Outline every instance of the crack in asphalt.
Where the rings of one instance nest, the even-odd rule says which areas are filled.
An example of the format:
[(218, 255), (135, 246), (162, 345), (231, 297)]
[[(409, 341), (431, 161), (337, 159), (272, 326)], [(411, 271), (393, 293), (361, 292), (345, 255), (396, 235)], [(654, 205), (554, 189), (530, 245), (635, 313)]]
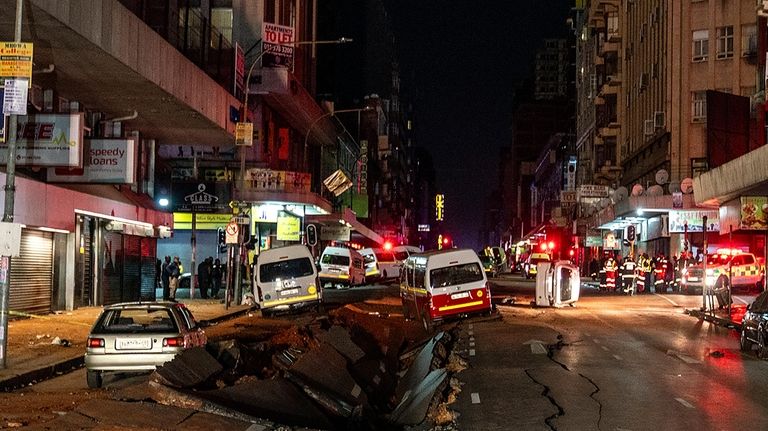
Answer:
[(550, 393), (551, 392), (550, 387), (538, 381), (531, 373), (532, 370), (526, 369), (525, 372), (532, 381), (537, 384), (543, 387), (544, 389), (541, 395), (546, 397), (552, 405), (556, 407), (558, 411), (554, 414), (548, 417), (544, 420), (547, 426), (553, 431), (557, 431), (556, 426), (551, 422), (559, 417), (564, 415), (565, 413), (564, 409), (561, 407)]
[(595, 396), (599, 391), (600, 393), (600, 388), (592, 379), (581, 373), (578, 373), (580, 377), (586, 380), (596, 388), (590, 395), (590, 399), (591, 397), (598, 405), (598, 418), (597, 427), (600, 431), (600, 427), (602, 418), (602, 408), (603, 408), (602, 404)]

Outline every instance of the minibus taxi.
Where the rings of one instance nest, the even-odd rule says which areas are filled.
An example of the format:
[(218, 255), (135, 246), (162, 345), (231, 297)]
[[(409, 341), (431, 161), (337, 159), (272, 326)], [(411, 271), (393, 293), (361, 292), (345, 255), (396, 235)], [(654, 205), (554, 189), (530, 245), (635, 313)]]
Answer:
[(396, 260), (392, 251), (381, 248), (364, 248), (359, 251), (364, 259), (365, 268), (367, 281), (375, 279), (385, 280), (390, 279), (398, 279), (401, 263)]
[(343, 247), (328, 246), (324, 249), (319, 262), (320, 267), (319, 278), (321, 283), (329, 283), (333, 285), (339, 285), (352, 286), (365, 284), (366, 280), (364, 261), (363, 256), (355, 250)]
[(254, 297), (264, 316), (274, 311), (285, 310), (310, 306), (319, 306), (322, 301), (322, 289), (318, 279), (318, 273), (309, 249), (303, 245), (290, 245), (281, 247), (264, 250), (259, 254), (253, 276), (254, 282)]
[(470, 249), (451, 249), (410, 255), (403, 264), (400, 279), (400, 291), (404, 314), (407, 319), (419, 319), (427, 331), (432, 329), (434, 323), (450, 317), (458, 317), (473, 313), (490, 313), (492, 309), (490, 290), (482, 264), (475, 251)]

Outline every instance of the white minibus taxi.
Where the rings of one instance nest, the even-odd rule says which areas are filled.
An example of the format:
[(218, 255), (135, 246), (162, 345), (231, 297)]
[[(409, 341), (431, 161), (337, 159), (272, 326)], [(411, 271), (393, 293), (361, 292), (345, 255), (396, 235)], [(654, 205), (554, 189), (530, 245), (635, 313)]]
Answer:
[(366, 279), (363, 255), (355, 250), (343, 247), (327, 246), (323, 252), (319, 262), (320, 266), (319, 277), (321, 284), (329, 283), (333, 285), (345, 285), (350, 287), (357, 285), (365, 284)]
[(256, 267), (253, 275), (254, 281), (254, 297), (263, 314), (267, 315), (274, 311), (291, 309), (314, 305), (319, 306), (322, 301), (322, 289), (318, 279), (318, 273), (309, 249), (303, 245), (290, 245), (261, 251), (257, 259)]

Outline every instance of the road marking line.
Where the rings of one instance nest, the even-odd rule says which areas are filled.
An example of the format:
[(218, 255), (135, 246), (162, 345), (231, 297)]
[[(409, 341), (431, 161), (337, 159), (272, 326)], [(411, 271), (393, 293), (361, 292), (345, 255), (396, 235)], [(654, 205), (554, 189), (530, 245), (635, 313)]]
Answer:
[(622, 357), (618, 355), (614, 355), (616, 354), (612, 355), (615, 359), (621, 361), (622, 359)]
[(469, 332), (468, 330), (468, 335), (471, 336), (475, 335), (474, 334), (472, 330), (470, 330)]
[(682, 404), (684, 406), (691, 409), (692, 409), (696, 408), (691, 404), (685, 400), (681, 398), (675, 398), (675, 400)]
[(469, 329), (472, 330), (473, 328), (473, 324), (469, 324)]
[(475, 356), (476, 351), (474, 350), (476, 349), (470, 349), (469, 351), (469, 355), (471, 356)]
[(478, 404), (482, 403), (480, 401), (479, 393), (471, 393), (471, 398), (472, 404)]
[(475, 342), (469, 342), (469, 346), (471, 347), (475, 347)]
[(475, 339), (473, 336), (469, 338), (470, 343), (471, 342), (474, 342), (475, 340)]
[(600, 347), (605, 351), (609, 351), (609, 348), (608, 347), (603, 345), (603, 346)]

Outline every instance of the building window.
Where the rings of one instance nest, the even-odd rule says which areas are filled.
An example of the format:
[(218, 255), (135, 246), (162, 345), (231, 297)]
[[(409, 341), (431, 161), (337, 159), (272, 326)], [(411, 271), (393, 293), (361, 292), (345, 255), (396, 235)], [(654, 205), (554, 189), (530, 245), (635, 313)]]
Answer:
[(706, 91), (697, 91), (692, 93), (692, 122), (701, 122), (706, 120), (707, 116), (706, 95)]
[(696, 62), (697, 61), (706, 61), (708, 54), (708, 30), (697, 30), (693, 32), (693, 56), (692, 60)]
[(742, 56), (749, 56), (756, 55), (757, 51), (757, 29), (755, 25), (746, 25), (742, 27)]
[(729, 58), (733, 58), (734, 43), (734, 39), (733, 26), (727, 26), (723, 27), (719, 27), (717, 30), (717, 59)]

